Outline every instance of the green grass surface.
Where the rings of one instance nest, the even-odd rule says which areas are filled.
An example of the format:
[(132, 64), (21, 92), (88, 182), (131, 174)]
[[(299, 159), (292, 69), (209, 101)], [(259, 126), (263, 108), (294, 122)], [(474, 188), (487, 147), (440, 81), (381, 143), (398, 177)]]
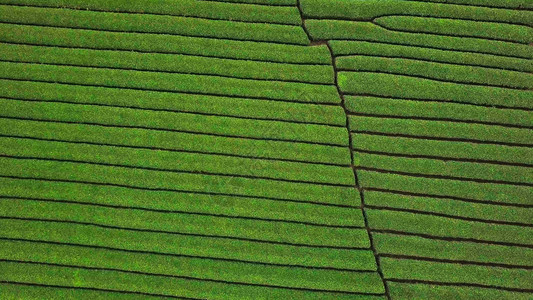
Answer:
[(533, 6), (524, 0), (299, 0), (152, 0), (126, 1), (0, 0), (0, 299), (416, 299), (531, 299), (533, 274), (533, 105)]

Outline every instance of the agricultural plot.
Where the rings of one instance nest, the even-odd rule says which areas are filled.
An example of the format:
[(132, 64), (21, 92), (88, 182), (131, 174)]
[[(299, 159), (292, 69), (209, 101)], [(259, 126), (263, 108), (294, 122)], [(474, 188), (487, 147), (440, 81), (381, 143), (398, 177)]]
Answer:
[(126, 1), (0, 0), (0, 299), (416, 299), (530, 299), (533, 295), (533, 8), (529, 1), (359, 0), (188, 0)]

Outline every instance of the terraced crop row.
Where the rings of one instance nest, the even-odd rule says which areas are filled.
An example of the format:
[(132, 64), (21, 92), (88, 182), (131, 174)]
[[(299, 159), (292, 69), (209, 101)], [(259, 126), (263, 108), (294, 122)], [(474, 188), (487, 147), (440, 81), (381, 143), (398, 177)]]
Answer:
[(330, 53), (326, 45), (311, 48), (295, 1), (186, 1), (179, 4), (169, 1), (116, 2), (40, 1), (0, 1), (0, 295), (9, 297), (78, 297), (105, 298), (146, 297), (200, 299), (260, 299), (265, 297), (311, 299), (384, 299), (385, 292), (370, 242), (352, 169), (345, 116), (337, 90)]
[(531, 12), (522, 1), (505, 2), (457, 1), (453, 4), (442, 1), (345, 1), (301, 0), (306, 28), (313, 39), (326, 41), (334, 57), (338, 85), (348, 117), (354, 165), (362, 191), (363, 207), (379, 261), (378, 268), (383, 274), (391, 299), (469, 299), (492, 298), (505, 299), (528, 299), (532, 296), (533, 267), (531, 263), (533, 232), (532, 140), (533, 100), (531, 69)]

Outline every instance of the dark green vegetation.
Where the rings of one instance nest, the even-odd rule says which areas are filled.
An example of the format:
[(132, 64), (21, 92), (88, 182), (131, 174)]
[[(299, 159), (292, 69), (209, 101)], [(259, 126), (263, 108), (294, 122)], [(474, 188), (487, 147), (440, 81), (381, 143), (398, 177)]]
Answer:
[(528, 1), (434, 0), (189, 0), (86, 1), (40, 0), (0, 0), (0, 299), (434, 299), (530, 299), (533, 294), (533, 62), (533, 7)]

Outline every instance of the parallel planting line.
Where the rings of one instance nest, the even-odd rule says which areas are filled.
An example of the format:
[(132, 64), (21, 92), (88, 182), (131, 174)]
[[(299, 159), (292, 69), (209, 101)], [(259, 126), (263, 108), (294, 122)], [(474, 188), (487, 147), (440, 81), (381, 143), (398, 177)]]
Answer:
[[(385, 71), (363, 70), (355, 70), (347, 68), (339, 68), (338, 71), (343, 71), (353, 73), (358, 73), (362, 72), (367, 73), (382, 74), (393, 75), (397, 75), (409, 77), (414, 78), (426, 79), (439, 82), (456, 84), (477, 86), (488, 87), (495, 87), (504, 89), (517, 90), (531, 90), (531, 88), (512, 87), (508, 86), (491, 84), (471, 82), (456, 80), (441, 79), (433, 77), (427, 76), (396, 72)], [(303, 83), (309, 83), (307, 82), (300, 82)], [(206, 73), (201, 75), (207, 75)], [(316, 82), (312, 84), (317, 84)], [(321, 85), (326, 85), (325, 83)]]
[(481, 244), (496, 245), (522, 248), (533, 249), (533, 245), (529, 244), (512, 243), (495, 241), (485, 240), (470, 238), (450, 237), (430, 235), (429, 234), (406, 232), (398, 230), (380, 229), (372, 229), (373, 232), (384, 233), (399, 235), (412, 236), (424, 238), (428, 239), (455, 242), (468, 242)]
[(28, 79), (24, 79), (4, 77), (0, 77), (0, 79), (7, 80), (17, 81), (22, 82), (55, 83), (59, 83), (64, 85), (75, 86), (81, 86), (96, 87), (117, 89), (126, 90), (140, 91), (161, 92), (183, 94), (213, 96), (241, 99), (248, 99), (267, 100), (284, 102), (291, 103), (296, 103), (313, 105), (322, 106), (326, 105), (331, 106), (338, 106), (338, 104), (329, 102), (321, 102), (315, 101), (311, 102), (294, 100), (290, 100), (274, 98), (266, 97), (247, 96), (243, 96), (223, 94), (192, 92), (161, 89), (148, 88), (128, 87), (122, 87), (110, 85), (101, 85), (76, 83), (64, 82), (60, 82), (44, 80)]
[[(400, 46), (406, 46), (418, 48), (423, 49), (431, 49), (464, 53), (481, 54), (507, 58), (515, 58), (520, 59), (531, 60), (531, 57), (521, 56), (509, 54), (503, 54), (471, 50), (452, 50), (448, 48), (444, 48), (440, 47), (425, 45), (424, 46), (420, 45), (405, 44), (405, 43), (386, 41), (388, 42), (371, 39), (355, 38), (335, 38), (333, 39), (329, 39), (329, 41), (343, 41), (347, 42), (354, 41), (358, 41), (374, 43), (378, 43), (387, 45)], [(24, 24), (17, 24), (20, 25), (26, 25)], [(47, 26), (41, 25), (45, 27)], [(5, 22), (0, 22), (1, 23)]]
[(285, 142), (305, 144), (314, 145), (326, 146), (331, 147), (343, 147), (345, 146), (334, 144), (317, 142), (303, 141), (284, 139), (269, 138), (251, 137), (232, 135), (227, 135), (212, 133), (197, 132), (184, 130), (169, 129), (152, 127), (122, 125), (104, 124), (88, 122), (83, 122), (65, 121), (55, 120), (37, 119), (17, 117), (3, 116), (0, 115), (0, 118), (17, 120), (54, 123), (65, 124), (77, 124), (95, 126), (117, 128), (141, 129), (145, 130), (167, 132), (175, 132), (219, 137), (236, 138), (240, 139), (255, 140), (268, 141)]
[(397, 259), (401, 259), (422, 261), (444, 263), (449, 263), (461, 265), (471, 265), (489, 267), (511, 269), (516, 269), (533, 270), (533, 266), (516, 265), (493, 263), (483, 262), (479, 262), (463, 260), (456, 260), (435, 258), (405, 255), (383, 253), (379, 254), (383, 257)]
[(439, 99), (412, 98), (408, 97), (395, 97), (369, 93), (354, 93), (344, 92), (343, 95), (354, 96), (365, 96), (381, 98), (386, 99), (391, 99), (406, 100), (424, 102), (445, 103), (460, 104), (474, 106), (489, 108), (504, 109), (508, 110), (510, 109), (515, 110), (519, 110), (529, 112), (533, 112), (533, 108), (531, 107), (504, 106), (491, 104), (483, 104), (467, 102), (462, 102), (453, 100)]
[(136, 232), (155, 233), (176, 235), (197, 237), (204, 238), (223, 239), (241, 241), (266, 244), (290, 246), (308, 248), (327, 249), (350, 250), (368, 250), (368, 248), (356, 247), (351, 247), (328, 245), (320, 245), (286, 242), (280, 241), (264, 240), (251, 238), (237, 237), (233, 236), (213, 235), (197, 233), (191, 233), (172, 231), (149, 229), (135, 228), (116, 226), (102, 224), (89, 222), (85, 222), (64, 220), (18, 217), (12, 217), (0, 216), (0, 219), (11, 220), (45, 222), (54, 223), (69, 224), (102, 228)]
[(448, 180), (467, 181), (479, 183), (500, 184), (520, 186), (533, 187), (533, 183), (516, 182), (496, 180), (492, 180), (473, 178), (448, 176), (444, 175), (415, 173), (399, 171), (390, 170), (377, 168), (360, 166), (356, 166), (355, 169), (363, 170), (372, 171), (379, 173), (395, 174), (400, 175), (423, 178), (439, 179)]
[(415, 209), (397, 208), (385, 206), (367, 205), (369, 209), (390, 211), (405, 212), (415, 214), (427, 215), (432, 216), (461, 220), (475, 222), (490, 224), (503, 225), (508, 225), (520, 227), (533, 228), (533, 224), (503, 221), (495, 220), (491, 220), (476, 218), (466, 217), (433, 212), (418, 210)]
[(154, 297), (165, 298), (179, 299), (192, 300), (206, 300), (199, 298), (194, 298), (177, 296), (161, 294), (148, 293), (144, 292), (133, 291), (119, 290), (90, 287), (76, 286), (55, 285), (36, 283), (23, 282), (13, 281), (0, 280), (0, 284), (19, 285), (21, 286), (36, 287), (64, 289), (71, 290), (71, 289), (78, 290), (83, 290), (100, 292), (105, 293), (114, 293), (128, 295), (137, 295)]
[(533, 204), (529, 205), (530, 204), (509, 203), (488, 201), (473, 199), (459, 197), (447, 195), (439, 195), (431, 194), (417, 193), (401, 191), (385, 189), (368, 187), (364, 190), (382, 192), (387, 193), (407, 196), (424, 197), (440, 199), (446, 199), (459, 201), (469, 203), (475, 203), (493, 205), (498, 206), (520, 208), (533, 208)]
[[(116, 205), (106, 204), (68, 200), (63, 200), (39, 198), (20, 197), (0, 194), (0, 199), (8, 199), (10, 202), (13, 199), (24, 201), (49, 202), (54, 203), (61, 203), (108, 208), (127, 210), (136, 210), (145, 211), (168, 214), (178, 214), (191, 215), (206, 216), (218, 218), (237, 219), (256, 221), (260, 221), (276, 223), (282, 223), (293, 224), (317, 227), (331, 228), (360, 229), (365, 228), (360, 226), (342, 225), (333, 225), (318, 223), (300, 221), (283, 219), (276, 219), (257, 217), (251, 217), (235, 215), (219, 214), (195, 212), (179, 210), (169, 210), (150, 208)], [(523, 225), (533, 227), (533, 225), (527, 224)], [(510, 223), (510, 225), (516, 225), (516, 223)]]
[[(417, 58), (395, 55), (380, 55), (364, 53), (354, 53), (352, 54), (337, 54), (336, 57), (339, 58), (346, 57), (346, 58), (359, 56), (366, 57), (385, 58), (398, 59), (402, 59), (414, 61), (426, 62), (442, 64), (454, 66), (466, 66), (497, 70), (518, 72), (526, 74), (533, 74), (533, 72), (527, 72), (516, 68), (514, 69), (507, 67), (490, 66), (486, 65), (474, 64), (462, 62), (463, 63), (457, 63), (441, 60), (423, 59), (425, 58), (415, 57)], [(444, 51), (455, 52), (459, 52), (461, 51), (445, 50), (441, 50)], [(381, 42), (372, 42), (378, 44)], [(10, 42), (1, 42), (4, 43), (12, 43)]]
[(303, 200), (287, 199), (283, 198), (259, 196), (238, 194), (224, 193), (214, 192), (194, 191), (178, 189), (160, 188), (141, 187), (139, 186), (101, 182), (85, 181), (78, 180), (56, 179), (51, 178), (29, 177), (5, 175), (0, 175), (0, 178), (28, 180), (51, 182), (56, 182), (73, 183), (90, 185), (119, 187), (136, 190), (155, 191), (160, 191), (184, 193), (199, 194), (205, 195), (239, 197), (244, 198), (261, 199), (284, 202), (305, 203), (345, 208), (360, 208), (360, 206), (347, 205)]
[(441, 286), (465, 287), (473, 287), (491, 289), (509, 291), (514, 292), (529, 293), (533, 293), (533, 289), (528, 289), (512, 288), (490, 285), (479, 284), (473, 283), (449, 282), (428, 281), (426, 280), (403, 279), (391, 278), (387, 278), (388, 281), (401, 283), (418, 284), (436, 285)]
[[(192, 72), (184, 72), (164, 70), (142, 69), (143, 68), (102, 66), (64, 63), (37, 62), (29, 60), (12, 60), (0, 58), (0, 62), (17, 63), (21, 63), (33, 65), (55, 66), (68, 67), (75, 67), (92, 69), (113, 70), (136, 71), (150, 73), (177, 74), (205, 76), (225, 78), (242, 79), (256, 81), (281, 82), (298, 83), (315, 85), (326, 86), (331, 86), (332, 84), (308, 81), (304, 81), (284, 79), (277, 79), (257, 78), (247, 77), (231, 76), (219, 74), (206, 73)], [(521, 90), (521, 88), (503, 87), (506, 88), (513, 89), (517, 89)], [(434, 80), (439, 80), (437, 79), (428, 78)], [(471, 85), (477, 85), (476, 83)], [(396, 74), (399, 75), (404, 75), (402, 74)]]
[(299, 287), (295, 287), (276, 285), (239, 282), (228, 281), (215, 279), (203, 278), (188, 276), (153, 273), (120, 269), (112, 268), (94, 267), (75, 265), (63, 264), (44, 262), (28, 261), (4, 259), (0, 259), (0, 262), (6, 262), (37, 265), (60, 267), (72, 269), (82, 269), (96, 271), (107, 271), (141, 275), (146, 276), (159, 277), (176, 278), (195, 281), (213, 282), (231, 285), (249, 286), (281, 289), (302, 291), (320, 293), (333, 293), (351, 295), (381, 295), (383, 294), (372, 293), (368, 293), (345, 291), (337, 290), (315, 289)]
[(350, 131), (353, 133), (373, 135), (393, 137), (401, 137), (421, 139), (428, 140), (437, 140), (448, 141), (465, 142), (477, 144), (488, 144), (505, 146), (514, 147), (518, 147), (533, 148), (533, 144), (528, 144), (514, 143), (494, 141), (488, 141), (471, 139), (459, 138), (436, 137), (434, 136), (425, 136), (413, 135), (397, 133), (388, 133), (369, 131)]
[(218, 18), (203, 16), (185, 15), (150, 12), (143, 12), (121, 11), (112, 11), (103, 9), (95, 8), (88, 8), (61, 6), (46, 5), (42, 5), (32, 4), (33, 5), (14, 3), (7, 4), (3, 3), (0, 3), (1, 6), (7, 6), (29, 8), (41, 8), (55, 10), (67, 10), (88, 12), (97, 12), (114, 14), (138, 15), (178, 17), (183, 18), (205, 20), (222, 21), (240, 23), (267, 24), (271, 24), (294, 27), (298, 27), (300, 26), (295, 24), (289, 23), (285, 23), (273, 21), (266, 22), (258, 21), (243, 20), (227, 19)]
[(251, 40), (227, 37), (223, 38), (218, 37), (214, 35), (207, 35), (203, 36), (197, 35), (177, 34), (168, 32), (148, 32), (131, 30), (127, 31), (120, 30), (104, 29), (98, 29), (83, 27), (77, 27), (54, 25), (46, 25), (35, 23), (21, 23), (5, 21), (0, 21), (0, 24), (22, 25), (42, 27), (51, 28), (61, 28), (77, 30), (89, 30), (103, 32), (128, 33), (143, 34), (147, 34), (169, 36), (191, 37), (198, 38), (205, 38), (219, 40), (241, 41), (245, 42), (260, 43), (265, 43), (283, 45), (293, 45), (302, 46), (302, 43), (290, 42), (284, 42), (265, 40)]
[[(341, 125), (317, 122), (311, 122), (295, 120), (272, 118), (264, 118), (247, 116), (231, 115), (219, 114), (215, 113), (199, 112), (190, 111), (173, 109), (157, 108), (134, 106), (117, 105), (100, 103), (54, 100), (45, 100), (37, 98), (24, 98), (20, 97), (14, 98), (0, 95), (0, 102), (5, 100), (27, 102), (55, 103), (70, 104), (84, 106), (106, 107), (130, 109), (144, 111), (167, 112), (182, 114), (186, 114), (206, 116), (210, 116), (231, 118), (247, 120), (270, 121), (280, 122), (294, 124), (314, 125), (318, 125), (337, 128), (345, 127)], [(530, 127), (518, 127), (510, 124), (508, 127), (528, 128)], [(354, 115), (356, 114), (352, 113), (350, 114)]]
[[(390, 119), (415, 120), (440, 121), (457, 123), (476, 124), (492, 126), (498, 126), (511, 128), (528, 129), (533, 129), (533, 126), (527, 126), (514, 124), (510, 124), (494, 122), (481, 121), (456, 119), (448, 118), (432, 117), (410, 116), (385, 115), (379, 114), (374, 114), (355, 112), (352, 111), (347, 114), (350, 116), (355, 116), (372, 117)], [(340, 127), (340, 125), (335, 125), (335, 127)]]
[(109, 251), (132, 253), (161, 256), (178, 257), (197, 259), (220, 261), (233, 262), (247, 264), (252, 264), (264, 266), (282, 267), (291, 268), (296, 268), (314, 270), (312, 269), (321, 270), (327, 270), (343, 272), (366, 273), (373, 273), (373, 270), (365, 270), (349, 269), (330, 267), (309, 266), (305, 265), (287, 264), (274, 263), (236, 259), (225, 258), (221, 257), (212, 257), (171, 253), (167, 253), (152, 251), (145, 251), (128, 249), (105, 246), (82, 244), (54, 241), (25, 239), (4, 237), (0, 236), (0, 240), (8, 241), (12, 241), (33, 243), (53, 245), (74, 247), (95, 249)]
[(332, 163), (307, 161), (290, 159), (280, 158), (263, 157), (217, 152), (213, 152), (197, 151), (182, 149), (167, 148), (148, 146), (139, 146), (119, 144), (99, 143), (87, 141), (80, 141), (45, 138), (29, 136), (0, 134), (0, 137), (24, 139), (40, 141), (47, 141), (63, 143), (67, 143), (98, 146), (123, 148), (130, 149), (143, 149), (148, 150), (161, 151), (196, 154), (211, 155), (240, 158), (261, 160), (286, 162), (303, 163), (308, 164), (329, 166), (346, 167), (350, 167), (350, 165)]

